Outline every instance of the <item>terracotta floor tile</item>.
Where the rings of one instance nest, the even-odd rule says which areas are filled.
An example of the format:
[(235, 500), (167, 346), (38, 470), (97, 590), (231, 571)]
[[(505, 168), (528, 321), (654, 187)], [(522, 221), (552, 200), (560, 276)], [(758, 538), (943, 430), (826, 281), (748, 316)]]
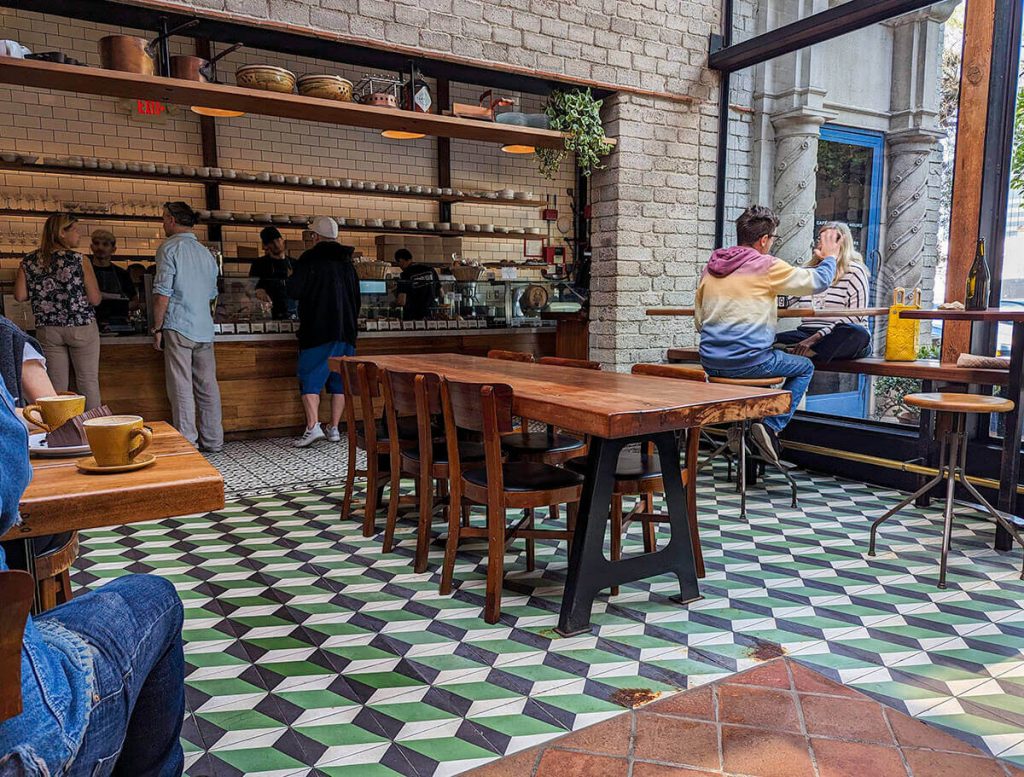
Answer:
[(982, 757), (962, 754), (946, 753), (924, 750), (904, 749), (904, 753), (915, 777), (1005, 777), (1003, 770), (996, 760), (986, 756)]
[(845, 686), (801, 665), (795, 661), (790, 661), (789, 666), (793, 674), (794, 684), (797, 690), (808, 693), (827, 694), (858, 698), (863, 698), (862, 694), (855, 690)]
[(762, 731), (754, 729), (722, 726), (724, 770), (757, 777), (812, 777), (814, 773), (806, 739), (800, 735)]
[(786, 659), (779, 658), (729, 677), (724, 682), (730, 684), (753, 685), (787, 689), (791, 687), (790, 679), (786, 667)]
[(845, 698), (834, 698), (819, 696), (801, 696), (800, 701), (802, 706), (808, 734), (851, 740), (856, 740), (888, 744), (893, 744), (893, 739), (883, 718), (881, 705), (874, 701)]
[(714, 720), (713, 695), (713, 686), (709, 684), (683, 692), (653, 703), (643, 708), (644, 713), (651, 713), (668, 714), (710, 720)]
[(793, 695), (788, 691), (742, 685), (723, 684), (718, 690), (719, 708), (719, 720), (724, 723), (744, 724), (775, 731), (786, 731), (797, 733), (801, 731), (797, 709)]
[(710, 769), (720, 769), (717, 732), (714, 724), (695, 721), (689, 721), (647, 713), (639, 713), (637, 717), (637, 726), (634, 750), (634, 758), (659, 761), (675, 764)]
[(608, 720), (579, 730), (552, 743), (556, 747), (577, 749), (600, 754), (623, 756), (628, 754), (632, 729), (632, 713), (624, 713)]
[(530, 748), (518, 753), (502, 758), (471, 771), (467, 773), (467, 777), (529, 777), (539, 757), (539, 748)]
[(549, 748), (544, 752), (536, 773), (536, 777), (627, 777), (629, 769), (627, 759), (588, 754)]
[(632, 775), (635, 777), (711, 777), (714, 775), (720, 775), (721, 771), (696, 770), (684, 767), (676, 767), (650, 763), (634, 762)]
[(907, 772), (899, 752), (896, 748), (858, 742), (845, 742), (833, 740), (811, 739), (818, 767), (820, 777), (850, 777), (854, 775), (861, 777), (907, 777)]
[(974, 747), (937, 727), (915, 719), (891, 709), (887, 709), (886, 713), (894, 731), (899, 744), (905, 747), (910, 747), (943, 750), (973, 754), (978, 752)]

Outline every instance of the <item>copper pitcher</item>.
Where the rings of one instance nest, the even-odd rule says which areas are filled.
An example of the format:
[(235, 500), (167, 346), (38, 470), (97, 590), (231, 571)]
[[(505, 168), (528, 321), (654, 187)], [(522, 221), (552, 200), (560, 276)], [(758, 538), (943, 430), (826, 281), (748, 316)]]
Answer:
[(198, 24), (199, 19), (193, 19), (158, 35), (152, 42), (140, 37), (124, 35), (112, 35), (101, 38), (99, 43), (102, 68), (146, 75), (154, 75), (156, 71), (156, 53), (161, 42), (170, 36)]

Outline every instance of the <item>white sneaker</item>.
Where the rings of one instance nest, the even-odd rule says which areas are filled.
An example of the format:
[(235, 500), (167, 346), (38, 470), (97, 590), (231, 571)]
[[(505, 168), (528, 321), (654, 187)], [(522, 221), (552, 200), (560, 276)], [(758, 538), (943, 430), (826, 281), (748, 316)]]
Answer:
[(326, 439), (331, 442), (341, 442), (341, 436), (338, 426), (323, 425), (323, 429)]
[(318, 441), (325, 438), (325, 435), (320, 424), (316, 424), (310, 429), (306, 429), (302, 436), (293, 442), (293, 447), (300, 448), (305, 448)]

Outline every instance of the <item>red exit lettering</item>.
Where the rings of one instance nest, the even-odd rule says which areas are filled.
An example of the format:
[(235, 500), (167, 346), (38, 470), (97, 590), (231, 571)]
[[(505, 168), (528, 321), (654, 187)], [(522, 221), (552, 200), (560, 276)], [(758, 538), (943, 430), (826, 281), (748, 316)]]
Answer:
[(158, 101), (138, 99), (136, 103), (137, 114), (156, 116), (163, 114), (167, 110), (165, 105)]

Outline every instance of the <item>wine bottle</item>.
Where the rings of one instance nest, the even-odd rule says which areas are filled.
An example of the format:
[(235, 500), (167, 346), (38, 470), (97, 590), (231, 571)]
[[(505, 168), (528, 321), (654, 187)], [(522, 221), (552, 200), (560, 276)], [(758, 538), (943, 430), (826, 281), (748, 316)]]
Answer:
[(978, 240), (975, 257), (967, 278), (965, 304), (966, 310), (986, 310), (988, 305), (991, 277), (985, 256), (985, 238), (983, 237)]

